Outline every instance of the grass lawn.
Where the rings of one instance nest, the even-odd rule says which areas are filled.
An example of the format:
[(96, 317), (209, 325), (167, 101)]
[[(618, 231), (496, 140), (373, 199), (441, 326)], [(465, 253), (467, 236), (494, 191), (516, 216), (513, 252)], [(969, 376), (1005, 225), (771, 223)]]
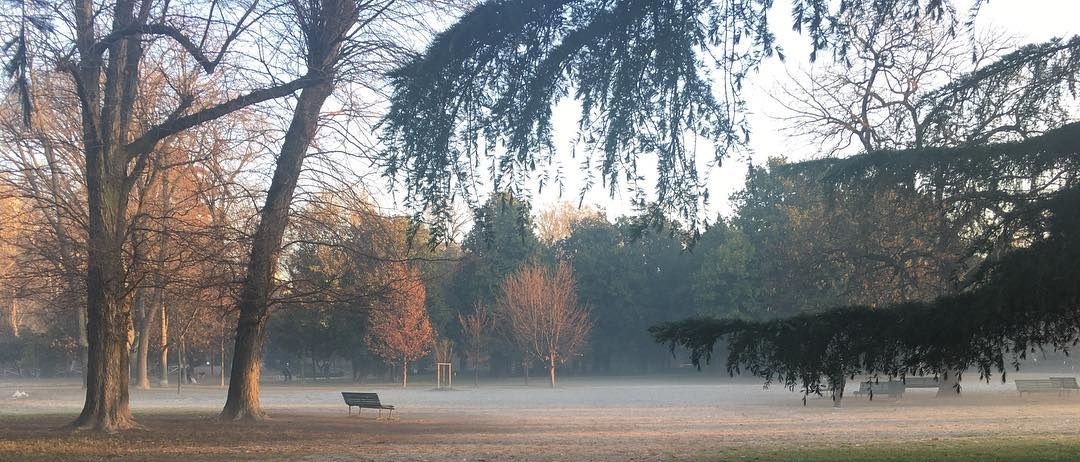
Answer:
[(464, 422), (460, 425), (444, 422), (385, 420), (312, 414), (284, 414), (255, 425), (221, 424), (205, 413), (165, 413), (138, 416), (145, 428), (114, 435), (71, 433), (61, 428), (73, 415), (29, 415), (0, 417), (0, 460), (8, 461), (201, 460), (427, 460), (488, 461), (511, 460), (683, 460), (700, 462), (737, 460), (760, 461), (1080, 461), (1080, 437), (958, 438), (884, 443), (827, 445), (818, 441), (803, 445), (789, 440), (773, 446), (759, 441), (686, 448), (673, 453), (644, 442), (636, 449), (632, 438), (618, 441), (619, 454), (601, 445), (578, 447), (571, 441), (534, 441), (517, 436), (514, 429)]
[(902, 445), (894, 443), (865, 445), (809, 446), (798, 446), (729, 448), (718, 449), (714, 454), (701, 457), (699, 462), (738, 460), (752, 461), (861, 462), (954, 461), (1080, 461), (1080, 438), (1003, 438), (979, 439), (938, 440), (911, 442)]
[[(568, 378), (558, 389), (507, 382), (435, 392), (429, 384), (406, 388), (381, 384), (326, 383), (312, 384), (266, 384), (260, 400), (272, 419), (252, 425), (219, 422), (216, 417), (224, 399), (224, 389), (214, 386), (194, 386), (177, 389), (134, 390), (131, 406), (142, 429), (111, 435), (72, 433), (63, 429), (81, 409), (85, 393), (77, 383), (29, 381), (0, 386), (0, 398), (17, 386), (31, 395), (23, 400), (0, 399), (0, 461), (211, 460), (362, 461), (611, 462), (685, 461), (689, 462), (740, 461), (1080, 461), (1080, 396), (1018, 396), (1010, 383), (972, 383), (960, 399), (937, 399), (933, 390), (905, 395), (904, 399), (850, 399), (838, 410), (826, 399), (810, 399), (804, 407), (800, 395), (784, 390), (763, 390), (757, 381), (713, 378), (619, 378)], [(373, 411), (349, 415), (340, 391), (378, 391), (383, 402), (397, 406), (393, 419), (377, 419)]]

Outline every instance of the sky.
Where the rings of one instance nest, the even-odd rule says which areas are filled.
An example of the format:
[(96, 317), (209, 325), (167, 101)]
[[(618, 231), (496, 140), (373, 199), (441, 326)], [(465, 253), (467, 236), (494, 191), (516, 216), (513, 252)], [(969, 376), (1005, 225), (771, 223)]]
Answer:
[[(772, 15), (778, 43), (788, 56), (784, 62), (774, 58), (766, 60), (757, 72), (752, 74), (742, 96), (747, 100), (747, 119), (751, 132), (748, 148), (725, 159), (722, 166), (706, 169), (711, 200), (706, 215), (711, 218), (718, 215), (731, 216), (732, 210), (728, 196), (741, 189), (748, 164), (762, 165), (770, 157), (783, 156), (792, 162), (816, 157), (816, 149), (800, 139), (788, 137), (784, 132), (785, 124), (776, 118), (784, 114), (783, 108), (771, 98), (770, 94), (782, 85), (789, 75), (798, 75), (799, 71), (811, 69), (806, 37), (796, 34), (783, 25), (790, 22), (788, 0), (776, 0)], [(1080, 0), (989, 0), (981, 9), (975, 23), (977, 30), (991, 29), (1015, 37), (1018, 44), (1040, 42), (1055, 37), (1068, 37), (1080, 32), (1075, 20), (1080, 17)], [(541, 191), (533, 190), (530, 198), (535, 212), (550, 208), (560, 201), (578, 202), (579, 193), (585, 177), (579, 167), (580, 159), (572, 158), (573, 142), (578, 113), (574, 102), (564, 102), (555, 107), (553, 116), (554, 140), (558, 150), (557, 161), (563, 176), (564, 190), (548, 187)], [(612, 198), (605, 188), (599, 187), (585, 195), (583, 205), (605, 210), (610, 218), (632, 213), (628, 195), (621, 193)], [(955, 4), (960, 18), (966, 18), (970, 0), (957, 0)], [(699, 149), (701, 157), (711, 157), (711, 148)], [(643, 163), (643, 169), (655, 168), (655, 164)]]

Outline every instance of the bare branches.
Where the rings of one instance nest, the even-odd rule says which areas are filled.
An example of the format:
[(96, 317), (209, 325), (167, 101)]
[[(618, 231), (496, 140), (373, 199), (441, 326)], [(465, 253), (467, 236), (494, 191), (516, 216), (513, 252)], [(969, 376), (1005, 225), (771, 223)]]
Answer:
[(526, 265), (503, 281), (501, 297), (499, 301), (509, 337), (524, 353), (542, 361), (548, 366), (551, 377), (551, 387), (555, 386), (555, 367), (568, 361), (580, 353), (584, 347), (592, 326), (587, 310), (578, 305), (573, 272), (568, 264), (560, 263), (554, 272), (536, 265)]
[(466, 356), (469, 362), (474, 369), (474, 375), (478, 385), (479, 368), (487, 359), (482, 351), (490, 331), (494, 325), (492, 317), (486, 307), (477, 301), (471, 314), (466, 315), (460, 312), (458, 314), (458, 320), (466, 345)]
[[(149, 129), (141, 136), (128, 143), (124, 149), (132, 159), (150, 152), (158, 142), (167, 137), (208, 121), (216, 119), (230, 113), (258, 103), (288, 95), (308, 86), (321, 82), (321, 78), (309, 75), (294, 80), (266, 88), (259, 89), (187, 115), (178, 117), (171, 117), (160, 124)], [(178, 109), (174, 114), (182, 111)]]

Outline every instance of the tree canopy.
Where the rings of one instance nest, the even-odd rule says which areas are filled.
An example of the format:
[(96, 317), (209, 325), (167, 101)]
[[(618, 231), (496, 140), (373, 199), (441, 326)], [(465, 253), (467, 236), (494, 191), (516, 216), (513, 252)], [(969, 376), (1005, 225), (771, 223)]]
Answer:
[[(747, 136), (740, 93), (743, 81), (764, 57), (779, 54), (769, 22), (771, 3), (754, 0), (723, 1), (585, 0), (488, 0), (474, 8), (434, 39), (425, 52), (391, 74), (393, 92), (382, 138), (387, 146), (387, 174), (402, 178), (418, 217), (436, 217), (435, 237), (443, 237), (454, 197), (473, 197), (478, 172), (490, 171), (496, 190), (521, 189), (532, 172), (553, 164), (552, 106), (568, 97), (579, 103), (578, 140), (583, 152), (581, 167), (590, 177), (582, 188), (587, 190), (599, 184), (613, 193), (624, 185), (631, 188), (636, 206), (689, 222), (686, 231), (697, 231), (701, 208), (708, 198), (698, 166), (698, 139), (712, 147), (711, 160), (718, 161)], [(847, 52), (850, 38), (843, 32), (845, 20), (865, 19), (877, 23), (890, 19), (901, 23), (925, 16), (954, 22), (951, 2), (940, 0), (841, 1), (801, 0), (793, 2), (791, 27), (808, 35), (815, 59), (819, 51), (831, 46), (839, 53)], [(645, 185), (645, 155), (655, 156), (657, 177), (654, 185)], [(539, 177), (541, 189), (560, 178)], [(479, 163), (491, 161), (490, 170)]]
[[(1027, 355), (1048, 347), (1067, 352), (1080, 340), (1080, 291), (1075, 262), (1080, 253), (1077, 180), (1080, 155), (1080, 124), (1071, 124), (1026, 141), (982, 146), (869, 153), (847, 159), (795, 164), (791, 168), (812, 169), (826, 167), (827, 181), (839, 188), (855, 185), (892, 184), (917, 185), (920, 175), (948, 179), (955, 188), (946, 190), (958, 209), (982, 217), (992, 214), (992, 218), (970, 230), (976, 236), (969, 251), (984, 257), (969, 274), (968, 290), (927, 301), (902, 302), (883, 307), (847, 306), (765, 321), (726, 319), (691, 319), (660, 324), (650, 329), (658, 341), (689, 349), (694, 362), (708, 361), (717, 342), (724, 341), (728, 349), (727, 368), (732, 373), (745, 371), (808, 393), (820, 393), (824, 384), (861, 373), (900, 377), (912, 375), (944, 375), (973, 368), (983, 378), (1015, 368)], [(932, 175), (943, 168), (949, 175)]]

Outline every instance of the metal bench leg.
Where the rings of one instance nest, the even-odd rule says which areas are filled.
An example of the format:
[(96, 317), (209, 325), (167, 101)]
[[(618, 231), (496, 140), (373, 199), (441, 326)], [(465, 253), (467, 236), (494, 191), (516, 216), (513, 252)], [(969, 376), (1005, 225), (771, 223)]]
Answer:
[(351, 415), (351, 406), (348, 406), (349, 412), (350, 417)]

